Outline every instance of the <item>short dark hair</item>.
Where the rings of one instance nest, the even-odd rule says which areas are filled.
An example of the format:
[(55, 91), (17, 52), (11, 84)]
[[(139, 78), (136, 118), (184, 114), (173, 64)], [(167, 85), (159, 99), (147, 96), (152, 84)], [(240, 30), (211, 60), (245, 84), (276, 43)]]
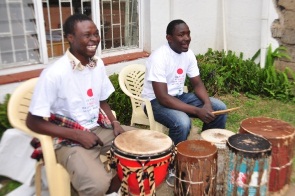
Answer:
[(179, 19), (175, 19), (177, 20), (172, 20), (168, 25), (166, 30), (166, 34), (169, 35), (173, 35), (173, 32), (176, 25), (184, 23), (185, 24), (186, 24), (183, 20)]
[(83, 14), (77, 13), (78, 14), (74, 14), (68, 17), (63, 25), (63, 27), (64, 35), (67, 36), (69, 34), (74, 34), (74, 31), (75, 25), (77, 22), (86, 21), (92, 21), (92, 19), (88, 17), (89, 16)]

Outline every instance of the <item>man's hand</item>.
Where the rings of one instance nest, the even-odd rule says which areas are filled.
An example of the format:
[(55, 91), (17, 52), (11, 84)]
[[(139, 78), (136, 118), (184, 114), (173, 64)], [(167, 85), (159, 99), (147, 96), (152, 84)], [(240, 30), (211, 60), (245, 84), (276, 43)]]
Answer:
[(207, 124), (211, 122), (215, 119), (215, 115), (212, 112), (213, 110), (211, 105), (210, 104), (206, 104), (201, 108), (200, 108), (198, 116), (199, 118), (200, 119), (205, 123)]
[(125, 132), (123, 128), (121, 127), (120, 122), (116, 121), (113, 121), (112, 124), (115, 137), (116, 136), (117, 136), (122, 133)]
[(94, 147), (98, 145), (103, 146), (103, 143), (99, 137), (95, 134), (91, 132), (83, 131), (79, 130), (75, 130), (75, 141), (79, 142), (84, 148), (89, 149)]

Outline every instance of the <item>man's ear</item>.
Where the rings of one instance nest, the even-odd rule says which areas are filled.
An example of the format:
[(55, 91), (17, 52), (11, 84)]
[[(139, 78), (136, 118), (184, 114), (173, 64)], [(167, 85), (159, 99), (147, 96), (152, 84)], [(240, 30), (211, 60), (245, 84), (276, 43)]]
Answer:
[(69, 42), (72, 43), (74, 39), (74, 35), (72, 34), (68, 34), (66, 37)]
[(167, 33), (166, 38), (169, 44), (172, 40), (172, 36), (168, 34)]

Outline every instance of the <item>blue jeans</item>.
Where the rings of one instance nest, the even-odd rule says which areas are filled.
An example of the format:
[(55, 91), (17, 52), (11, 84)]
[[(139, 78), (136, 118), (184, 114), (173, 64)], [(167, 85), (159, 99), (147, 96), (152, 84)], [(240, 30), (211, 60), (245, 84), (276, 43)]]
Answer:
[[(157, 99), (151, 100), (151, 103), (155, 120), (169, 128), (169, 136), (176, 146), (180, 142), (186, 140), (190, 132), (191, 126), (191, 122), (190, 117), (196, 117), (189, 114), (176, 110), (165, 107), (160, 104)], [(203, 107), (203, 102), (193, 93), (182, 93), (184, 94), (175, 97), (185, 103), (198, 107)], [(203, 123), (202, 131), (208, 129), (213, 128), (217, 128), (224, 129), (225, 127), (227, 115), (219, 115), (214, 118), (216, 119), (208, 124)], [(215, 98), (210, 97), (211, 104), (214, 111), (226, 109), (226, 105), (221, 101)]]

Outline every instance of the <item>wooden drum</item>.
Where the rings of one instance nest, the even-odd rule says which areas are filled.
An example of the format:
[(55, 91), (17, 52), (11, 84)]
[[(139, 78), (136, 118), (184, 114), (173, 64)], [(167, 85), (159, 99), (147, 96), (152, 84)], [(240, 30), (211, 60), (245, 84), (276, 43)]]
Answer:
[(172, 140), (166, 135), (157, 131), (145, 130), (133, 130), (131, 131), (127, 131), (117, 136), (114, 141), (110, 151), (111, 152), (109, 158), (112, 165), (116, 165), (118, 176), (122, 182), (121, 191), (121, 195), (156, 195), (155, 190), (157, 186), (163, 182), (167, 174), (168, 167), (171, 161), (173, 161), (175, 153)]
[(256, 136), (252, 134), (236, 134), (229, 137), (227, 143), (229, 150), (228, 158), (229, 162), (226, 169), (226, 175), (227, 181), (225, 185), (226, 187), (224, 195), (231, 196), (231, 195), (238, 196), (246, 195), (249, 196), (266, 196), (268, 192), (268, 180), (269, 170), (271, 158), (271, 145), (269, 141), (262, 137)]
[(217, 163), (217, 149), (215, 145), (210, 142), (202, 140), (186, 140), (177, 144), (177, 153), (175, 161), (176, 175), (174, 192), (175, 190), (175, 195), (187, 196), (198, 195), (209, 195), (214, 196), (215, 194), (216, 181)]
[(201, 134), (201, 138), (207, 141), (211, 142), (216, 145), (218, 151), (217, 162), (218, 163), (216, 183), (216, 196), (223, 196), (224, 194), (224, 181), (225, 175), (224, 170), (226, 167), (227, 162), (228, 164), (227, 156), (228, 152), (228, 148), (226, 146), (226, 142), (229, 137), (235, 134), (234, 132), (224, 129), (210, 129), (203, 131)]
[(272, 146), (272, 158), (270, 175), (269, 182), (269, 188), (270, 194), (284, 194), (287, 190), (290, 183), (292, 171), (292, 163), (294, 148), (294, 144), (295, 128), (286, 122), (279, 120), (271, 118), (263, 117), (256, 117), (252, 118), (247, 118), (241, 122), (239, 133), (249, 133), (260, 136), (264, 137), (271, 142)]

